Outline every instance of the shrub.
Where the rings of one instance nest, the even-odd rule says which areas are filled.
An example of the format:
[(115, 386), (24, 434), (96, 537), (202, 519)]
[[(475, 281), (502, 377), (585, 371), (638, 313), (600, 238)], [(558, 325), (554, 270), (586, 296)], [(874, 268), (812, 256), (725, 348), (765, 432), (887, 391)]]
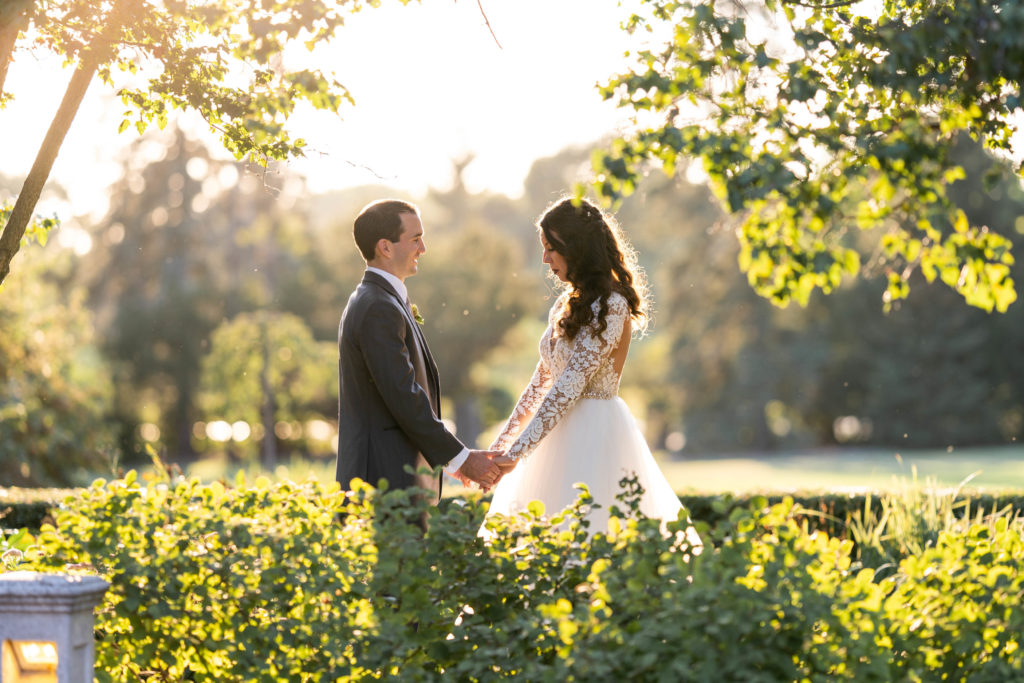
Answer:
[(1003, 515), (991, 523), (973, 523), (962, 531), (947, 531), (940, 534), (936, 545), (915, 556), (909, 556), (900, 563), (899, 580), (884, 604), (886, 628), (883, 638), (900, 655), (900, 669), (910, 672), (928, 671), (935, 680), (1008, 681), (1024, 679), (1024, 652), (1021, 648), (1024, 629), (1024, 539), (1020, 524)]
[[(626, 481), (607, 533), (590, 530), (584, 514), (593, 503), (584, 489), (574, 507), (547, 518), (539, 504), (517, 518), (489, 522), (490, 542), (476, 535), (486, 508), (480, 500), (450, 500), (438, 508), (409, 492), (359, 487), (348, 495), (319, 484), (239, 480), (234, 487), (163, 476), (143, 482), (131, 474), (122, 480), (95, 484), (68, 501), (37, 539), (43, 553), (24, 565), (41, 569), (95, 571), (112, 583), (97, 619), (97, 675), (100, 680), (322, 681), (394, 678), (411, 681), (512, 679), (538, 681), (603, 680), (669, 681), (892, 680), (1005, 680), (1020, 676), (1024, 546), (1020, 524), (1006, 515), (990, 524), (971, 523), (939, 535), (937, 544), (901, 561), (895, 573), (883, 579), (853, 558), (853, 543), (808, 528), (812, 516), (789, 499), (773, 505), (758, 497), (714, 525), (698, 524), (705, 542), (701, 550), (685, 541), (685, 521), (663, 525), (638, 515), (636, 482)], [(416, 522), (427, 513), (430, 530), (424, 535)]]

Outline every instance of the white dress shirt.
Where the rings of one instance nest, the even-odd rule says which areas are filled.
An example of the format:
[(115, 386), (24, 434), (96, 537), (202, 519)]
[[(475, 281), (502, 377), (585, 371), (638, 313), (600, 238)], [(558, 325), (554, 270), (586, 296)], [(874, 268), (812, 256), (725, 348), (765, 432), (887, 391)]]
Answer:
[[(409, 301), (408, 292), (407, 288), (403, 281), (391, 273), (378, 268), (367, 266), (366, 271), (374, 273), (382, 277), (392, 286), (403, 301)], [(444, 466), (444, 471), (453, 476), (459, 469), (468, 457), (471, 450), (464, 446), (463, 450)]]

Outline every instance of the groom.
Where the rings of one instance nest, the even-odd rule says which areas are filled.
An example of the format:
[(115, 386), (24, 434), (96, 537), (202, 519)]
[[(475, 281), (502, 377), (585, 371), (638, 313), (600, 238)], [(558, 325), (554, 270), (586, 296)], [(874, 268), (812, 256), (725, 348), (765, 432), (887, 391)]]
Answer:
[(445, 466), (445, 471), (465, 481), (471, 480), (486, 488), (495, 485), (511, 462), (498, 451), (471, 451), (446, 429), (440, 418), (440, 390), (437, 369), (410, 305), (404, 280), (417, 273), (419, 256), (425, 252), (423, 227), (416, 206), (399, 200), (380, 200), (365, 207), (354, 222), (354, 239), (367, 265), (363, 280), (350, 297), (342, 315), (339, 330), (339, 363), (340, 391), (337, 478), (343, 490), (349, 490), (351, 480), (357, 477), (374, 485), (383, 477), (391, 488), (421, 487), (440, 494), (440, 478), (406, 472), (408, 468)]

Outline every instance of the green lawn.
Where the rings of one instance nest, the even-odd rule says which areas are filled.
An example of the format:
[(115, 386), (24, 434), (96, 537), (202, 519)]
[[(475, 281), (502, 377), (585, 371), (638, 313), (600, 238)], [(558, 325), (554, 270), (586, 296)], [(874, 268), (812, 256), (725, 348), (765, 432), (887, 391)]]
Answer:
[(676, 460), (661, 458), (660, 464), (677, 492), (727, 492), (868, 489), (875, 490), (896, 489), (916, 477), (920, 483), (953, 488), (974, 474), (967, 486), (987, 490), (1014, 488), (1024, 489), (1024, 447), (1001, 447), (942, 450), (921, 450), (911, 451), (830, 449), (786, 454), (716, 457), (687, 456)]

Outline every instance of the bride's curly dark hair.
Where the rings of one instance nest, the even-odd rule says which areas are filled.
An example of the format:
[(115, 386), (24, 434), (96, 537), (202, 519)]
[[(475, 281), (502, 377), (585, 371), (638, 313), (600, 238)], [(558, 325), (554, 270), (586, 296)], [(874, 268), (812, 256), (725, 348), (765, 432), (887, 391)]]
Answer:
[(566, 260), (566, 276), (571, 286), (566, 309), (559, 322), (559, 328), (570, 341), (585, 327), (594, 321), (593, 303), (600, 300), (596, 330), (599, 335), (607, 329), (608, 296), (613, 292), (619, 292), (626, 300), (634, 323), (634, 330), (643, 331), (648, 321), (650, 304), (645, 275), (637, 264), (636, 253), (622, 234), (615, 220), (584, 199), (577, 203), (571, 198), (563, 198), (547, 209), (536, 223), (547, 243)]

